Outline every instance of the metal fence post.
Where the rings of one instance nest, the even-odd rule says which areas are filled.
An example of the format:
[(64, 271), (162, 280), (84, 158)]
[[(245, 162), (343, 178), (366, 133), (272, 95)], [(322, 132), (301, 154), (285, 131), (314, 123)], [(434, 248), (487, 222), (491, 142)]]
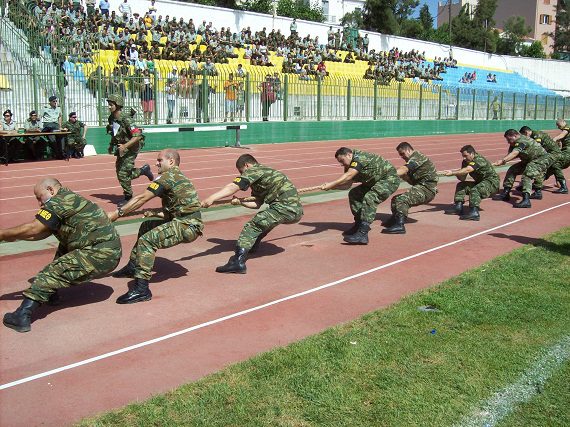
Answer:
[(472, 106), (472, 114), (471, 116), (472, 120), (475, 120), (475, 114), (476, 96), (476, 89), (473, 89)]
[(401, 109), (402, 91), (402, 84), (400, 81), (398, 84), (398, 90), (397, 109), (397, 120), (400, 120), (401, 118)]
[(490, 104), (491, 92), (492, 91), (488, 90), (487, 97), (487, 105), (486, 116), (486, 120), (489, 120), (490, 108)]
[(460, 88), (457, 88), (456, 97), (456, 103), (455, 116), (455, 120), (457, 120), (459, 119), (460, 97)]
[(528, 102), (527, 104), (528, 95), (529, 94), (525, 93), (524, 101), (524, 105), (523, 120), (526, 120), (527, 116), (527, 110)]
[(283, 120), (286, 121), (288, 120), (288, 115), (289, 95), (289, 89), (288, 74), (284, 74), (284, 86), (283, 113)]
[(245, 118), (246, 122), (250, 122), (251, 94), (250, 79), (250, 75), (251, 74), (247, 73), (245, 79), (245, 111)]
[(512, 116), (512, 120), (515, 120), (516, 101), (516, 92), (513, 92), (513, 99)]
[(35, 63), (32, 63), (32, 76), (31, 74), (33, 89), (33, 96), (34, 110), (39, 111), (38, 94), (38, 79), (36, 65)]
[(500, 109), (499, 116), (500, 120), (503, 120), (504, 102), (504, 93), (502, 90), (501, 94)]
[(544, 110), (544, 120), (548, 119), (547, 118), (548, 99), (548, 98), (547, 94), (545, 97)]
[(443, 86), (439, 85), (439, 92), (438, 109), (438, 120), (441, 120), (442, 112), (442, 87)]
[(534, 120), (538, 119), (537, 118), (538, 112), (538, 98), (539, 94), (535, 95), (535, 103), (534, 116)]
[(420, 84), (419, 99), (419, 106), (418, 119), (421, 120), (422, 120), (422, 115), (423, 97), (423, 85)]
[(557, 113), (557, 104), (558, 98), (557, 95), (554, 99), (554, 106), (553, 115), (553, 119), (556, 119)]
[(374, 107), (373, 116), (373, 120), (377, 120), (378, 118), (378, 113), (377, 115), (378, 107), (378, 83), (376, 79), (374, 79), (373, 90), (373, 109)]
[(347, 86), (347, 120), (350, 120), (351, 118), (351, 81), (352, 80), (348, 79)]
[(97, 98), (96, 96), (97, 102), (97, 112), (99, 124), (99, 126), (102, 126), (103, 122), (103, 116), (101, 110), (101, 105), (102, 83), (102, 67), (98, 67), (98, 81)]
[(318, 77), (317, 82), (317, 121), (321, 121), (322, 109), (322, 79)]
[(158, 115), (159, 117), (158, 111), (160, 103), (159, 104), (158, 93), (158, 78), (156, 70), (156, 68), (153, 73), (153, 97), (155, 101), (154, 116), (154, 124), (157, 125), (158, 123)]

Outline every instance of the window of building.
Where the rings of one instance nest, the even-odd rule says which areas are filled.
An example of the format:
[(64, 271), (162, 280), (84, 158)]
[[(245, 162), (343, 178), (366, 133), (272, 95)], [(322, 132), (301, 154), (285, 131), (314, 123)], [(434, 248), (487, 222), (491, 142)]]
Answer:
[(540, 25), (541, 24), (550, 24), (551, 22), (551, 15), (541, 14), (539, 18)]

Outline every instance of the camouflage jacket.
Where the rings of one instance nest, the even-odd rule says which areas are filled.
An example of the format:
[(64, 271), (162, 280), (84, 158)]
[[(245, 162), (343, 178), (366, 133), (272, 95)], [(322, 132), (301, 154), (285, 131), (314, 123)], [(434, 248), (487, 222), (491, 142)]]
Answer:
[(512, 150), (518, 152), (518, 158), (522, 161), (526, 163), (536, 160), (540, 159), (542, 157), (547, 157), (548, 155), (546, 151), (539, 143), (532, 139), (523, 135), (521, 135), (515, 142), (512, 147)]
[(173, 167), (155, 179), (147, 188), (151, 192), (162, 199), (162, 207), (165, 215), (165, 219), (170, 220), (177, 218), (189, 224), (199, 225), (202, 229), (202, 224), (199, 199), (193, 183), (180, 170), (178, 166)]
[(540, 131), (533, 131), (530, 137), (537, 142), (545, 149), (547, 153), (552, 154), (561, 154), (561, 149), (557, 142), (552, 139), (547, 133)]
[(85, 125), (82, 121), (76, 120), (75, 122), (67, 121), (62, 125), (63, 128), (67, 128), (70, 133), (67, 138), (76, 139), (81, 139), (83, 136), (83, 130), (85, 126)]
[(566, 151), (570, 150), (570, 126), (566, 126), (560, 131), (566, 131), (567, 133), (565, 137), (561, 140), (560, 141), (562, 146), (562, 150), (565, 151)]
[(422, 185), (436, 191), (438, 179), (436, 168), (429, 158), (420, 152), (418, 151), (414, 151), (405, 165), (408, 170), (407, 174), (411, 185)]
[(111, 135), (110, 148), (115, 147), (115, 155), (118, 155), (118, 150), (116, 150), (117, 145), (126, 143), (135, 135), (140, 134), (142, 137), (137, 144), (134, 145), (129, 149), (134, 152), (138, 152), (144, 145), (144, 136), (142, 133), (142, 129), (132, 125), (129, 115), (121, 111), (118, 119), (114, 118), (113, 114), (109, 115), (107, 130)]
[(239, 177), (235, 178), (233, 182), (242, 190), (247, 190), (250, 186), (252, 190), (252, 196), (259, 198), (264, 202), (270, 204), (276, 202), (290, 204), (300, 204), (300, 199), (296, 188), (291, 182), (285, 174), (269, 167), (264, 166), (260, 164), (255, 164), (245, 170), (243, 174)]
[(352, 180), (356, 182), (360, 182), (364, 185), (368, 186), (372, 186), (378, 182), (387, 178), (392, 175), (397, 178), (396, 170), (392, 164), (380, 156), (375, 154), (353, 149), (353, 157), (348, 169), (354, 169), (358, 171), (358, 174)]
[(469, 174), (477, 184), (486, 180), (496, 183), (500, 182), (499, 181), (499, 177), (492, 164), (484, 157), (477, 153), (472, 161), (468, 161), (464, 160), (462, 163), (462, 168), (470, 166), (475, 170)]
[(62, 186), (56, 195), (48, 200), (36, 215), (36, 219), (45, 225), (55, 236), (63, 247), (68, 251), (85, 248), (97, 244), (105, 242), (116, 243), (120, 248), (120, 241), (119, 236), (115, 228), (108, 218), (106, 213), (99, 206)]

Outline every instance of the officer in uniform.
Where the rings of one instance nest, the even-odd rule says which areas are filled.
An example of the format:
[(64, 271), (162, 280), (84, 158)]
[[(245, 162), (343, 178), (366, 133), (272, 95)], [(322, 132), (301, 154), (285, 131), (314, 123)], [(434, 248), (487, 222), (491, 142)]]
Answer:
[(345, 147), (340, 147), (335, 154), (335, 159), (344, 167), (345, 173), (334, 181), (322, 185), (321, 190), (329, 190), (349, 185), (354, 181), (362, 184), (349, 190), (349, 203), (354, 219), (354, 225), (343, 233), (345, 242), (352, 244), (367, 244), (371, 224), (375, 218), (378, 205), (384, 201), (398, 189), (400, 180), (393, 165), (379, 155)]
[(415, 151), (409, 142), (401, 142), (396, 149), (401, 158), (405, 160), (406, 164), (397, 169), (398, 176), (410, 184), (411, 188), (407, 191), (401, 194), (394, 196), (391, 201), (392, 217), (385, 224), (387, 227), (381, 233), (394, 234), (405, 234), (406, 232), (404, 224), (410, 207), (428, 203), (433, 200), (437, 192), (437, 183), (438, 179), (437, 172), (434, 165), (431, 160), (419, 151)]
[(146, 176), (151, 182), (154, 178), (149, 165), (145, 164), (140, 168), (134, 168), (135, 160), (144, 143), (144, 136), (141, 129), (136, 127), (132, 127), (130, 121), (130, 117), (122, 111), (124, 104), (122, 96), (114, 94), (109, 96), (107, 100), (110, 113), (107, 128), (107, 132), (111, 134), (111, 139), (109, 147), (109, 154), (114, 154), (116, 157), (116, 175), (123, 190), (124, 200), (119, 204), (123, 204), (131, 199), (133, 195), (131, 181), (142, 175)]
[(5, 314), (3, 324), (19, 332), (30, 331), (31, 315), (40, 304), (49, 302), (55, 295), (57, 289), (86, 282), (106, 275), (118, 265), (121, 255), (121, 244), (119, 236), (104, 211), (92, 202), (62, 186), (56, 178), (44, 178), (33, 189), (41, 208), (32, 222), (8, 229), (0, 230), (0, 241), (31, 240), (38, 240), (46, 238), (53, 234), (59, 241), (59, 246), (53, 261), (37, 274), (30, 288), (23, 292), (24, 299), (21, 305), (15, 312)]
[[(480, 221), (479, 207), (482, 199), (487, 198), (499, 191), (499, 177), (491, 163), (484, 157), (477, 152), (472, 145), (465, 145), (459, 150), (463, 158), (461, 168), (453, 170), (438, 171), (438, 175), (449, 176), (456, 176), (460, 181), (456, 186), (454, 201), (454, 207), (443, 212), (448, 215), (460, 215), (459, 220), (467, 220)], [(463, 214), (463, 206), (466, 195), (469, 195), (469, 201), (470, 209), (468, 213)], [(471, 177), (474, 181), (466, 181), (467, 176)]]
[(83, 157), (83, 151), (86, 144), (86, 140), (85, 138), (87, 130), (87, 126), (82, 122), (77, 119), (77, 112), (71, 112), (68, 116), (68, 120), (63, 125), (62, 131), (63, 129), (71, 132), (66, 138), (67, 151), (65, 156), (70, 157), (79, 158)]
[(239, 191), (244, 191), (251, 187), (255, 201), (246, 201), (236, 198), (232, 199), (232, 204), (239, 205), (256, 210), (264, 203), (269, 204), (268, 208), (258, 213), (249, 221), (245, 225), (237, 241), (235, 253), (225, 265), (216, 268), (216, 272), (225, 273), (246, 273), (247, 269), (245, 264), (248, 253), (254, 253), (262, 240), (276, 225), (297, 223), (303, 215), (303, 211), (297, 190), (285, 174), (269, 167), (259, 164), (255, 158), (247, 153), (239, 157), (236, 162), (236, 167), (241, 175), (217, 192), (205, 199), (202, 203), (202, 207), (208, 208), (216, 201), (233, 195)]
[(518, 157), (521, 161), (510, 166), (503, 181), (503, 191), (493, 198), (496, 200), (509, 201), (511, 188), (517, 175), (521, 175), (521, 180), (523, 195), (521, 202), (513, 204), (514, 208), (531, 208), (530, 196), (533, 185), (536, 190), (541, 190), (544, 176), (547, 170), (553, 164), (553, 159), (539, 143), (529, 137), (522, 135), (514, 129), (510, 129), (505, 132), (504, 136), (510, 147), (509, 152), (503, 159), (492, 164), (495, 166), (501, 166)]
[[(553, 191), (553, 193), (562, 194), (567, 194), (568, 192), (564, 175), (563, 170), (570, 166), (570, 156), (565, 157), (558, 143), (546, 133), (541, 131), (533, 131), (529, 126), (524, 126), (518, 131), (523, 135), (530, 137), (540, 144), (553, 159), (553, 163), (548, 169), (543, 180), (537, 179), (540, 186), (542, 188), (543, 181), (554, 175), (556, 180), (561, 187), (557, 190)], [(542, 194), (541, 190), (536, 188), (530, 199), (542, 199)]]
[(179, 244), (192, 242), (202, 235), (203, 225), (200, 209), (200, 202), (193, 184), (180, 170), (180, 157), (178, 152), (172, 149), (165, 149), (158, 154), (156, 165), (158, 169), (159, 177), (149, 185), (143, 193), (137, 195), (117, 210), (109, 213), (109, 218), (113, 221), (139, 208), (155, 197), (160, 197), (162, 201), (162, 209), (157, 211), (147, 211), (144, 216), (155, 216), (161, 219), (144, 221), (140, 226), (137, 241), (131, 252), (128, 264), (123, 268), (112, 274), (113, 277), (130, 277), (135, 278), (135, 287), (115, 301), (119, 304), (128, 304), (151, 300), (152, 296), (149, 286), (149, 282), (155, 259), (155, 254), (158, 249), (172, 247)]

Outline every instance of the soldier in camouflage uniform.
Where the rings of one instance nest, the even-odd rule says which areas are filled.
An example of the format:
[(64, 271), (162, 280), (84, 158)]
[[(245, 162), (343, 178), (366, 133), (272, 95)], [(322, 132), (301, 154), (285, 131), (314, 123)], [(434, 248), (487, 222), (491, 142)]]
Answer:
[[(481, 155), (470, 145), (466, 145), (459, 150), (463, 158), (462, 164), (460, 169), (440, 171), (437, 175), (450, 176), (456, 176), (460, 181), (456, 187), (454, 199), (454, 207), (443, 212), (448, 215), (460, 215), (459, 220), (470, 220), (479, 221), (480, 217), (479, 208), (482, 199), (489, 197), (499, 191), (499, 177), (491, 163)], [(468, 213), (463, 214), (463, 206), (466, 195), (469, 195), (469, 201), (470, 209)], [(467, 176), (471, 177), (474, 181), (466, 181)]]
[(321, 189), (328, 190), (349, 185), (353, 182), (361, 182), (359, 186), (352, 188), (349, 192), (349, 203), (354, 219), (354, 225), (343, 233), (345, 242), (352, 244), (367, 244), (371, 224), (375, 218), (378, 205), (384, 201), (398, 189), (400, 180), (393, 165), (378, 155), (344, 147), (342, 147), (335, 152), (335, 159), (344, 167), (345, 173), (334, 181), (322, 185)]
[(40, 304), (50, 302), (58, 289), (86, 282), (106, 275), (117, 266), (121, 256), (121, 245), (119, 236), (104, 211), (92, 202), (62, 186), (59, 181), (53, 178), (45, 178), (35, 186), (34, 191), (41, 208), (32, 222), (8, 229), (0, 230), (0, 241), (29, 240), (38, 240), (46, 238), (53, 234), (59, 241), (59, 246), (53, 261), (37, 274), (30, 288), (23, 292), (24, 300), (16, 312), (4, 314), (3, 324), (19, 332), (30, 331), (31, 315)]
[(68, 117), (68, 121), (63, 124), (62, 130), (71, 132), (66, 138), (66, 156), (69, 157), (79, 158), (83, 157), (83, 151), (86, 144), (86, 140), (87, 126), (82, 122), (77, 119), (77, 112), (71, 112)]
[[(563, 169), (570, 167), (570, 127), (565, 120), (559, 119), (556, 123), (557, 128), (561, 130), (560, 134), (553, 138), (554, 141), (560, 145), (562, 153), (562, 159), (561, 163)], [(566, 180), (563, 175), (561, 180), (559, 180), (560, 188), (553, 193), (561, 194), (568, 194), (568, 189)]]
[(569, 159), (566, 159), (558, 143), (551, 138), (547, 133), (540, 131), (533, 131), (529, 126), (524, 126), (518, 131), (523, 135), (530, 137), (540, 144), (553, 159), (553, 163), (548, 169), (543, 179), (540, 178), (535, 181), (534, 193), (529, 197), (532, 199), (542, 199), (542, 191), (536, 187), (536, 184), (541, 189), (544, 181), (554, 175), (557, 181), (560, 185), (560, 189), (554, 191), (554, 193), (564, 193), (564, 187), (567, 191), (563, 169), (569, 167), (570, 163)]
[(501, 166), (518, 157), (521, 161), (513, 165), (509, 168), (503, 181), (503, 191), (493, 198), (497, 200), (509, 201), (511, 189), (517, 175), (521, 175), (521, 180), (523, 195), (522, 201), (513, 205), (516, 208), (531, 208), (530, 196), (532, 187), (536, 190), (541, 190), (544, 176), (547, 170), (552, 164), (554, 160), (538, 142), (526, 136), (522, 135), (514, 129), (510, 129), (505, 132), (504, 136), (510, 146), (509, 153), (502, 159), (492, 164), (495, 166)]
[(110, 113), (108, 120), (107, 131), (112, 135), (109, 147), (109, 154), (114, 154), (116, 157), (116, 174), (123, 191), (124, 197), (124, 201), (119, 204), (123, 204), (132, 198), (132, 188), (131, 181), (144, 174), (151, 182), (154, 177), (148, 164), (144, 164), (141, 168), (134, 168), (135, 160), (144, 142), (144, 137), (141, 128), (131, 127), (130, 116), (122, 111), (124, 103), (121, 95), (110, 95), (107, 100)]
[(259, 164), (255, 158), (247, 153), (237, 158), (236, 167), (241, 175), (232, 182), (207, 198), (202, 203), (202, 207), (208, 208), (216, 201), (233, 195), (239, 191), (244, 191), (251, 187), (255, 201), (246, 201), (234, 198), (231, 203), (253, 209), (258, 209), (264, 203), (269, 204), (268, 208), (258, 213), (249, 221), (245, 225), (237, 241), (235, 253), (225, 265), (216, 268), (216, 272), (225, 273), (246, 273), (247, 269), (245, 264), (248, 253), (255, 253), (262, 239), (276, 226), (283, 223), (288, 224), (297, 223), (303, 215), (303, 211), (297, 190), (288, 178), (282, 173), (269, 167)]
[(117, 304), (128, 304), (151, 300), (152, 296), (149, 286), (149, 282), (155, 259), (155, 253), (159, 249), (172, 247), (181, 243), (190, 243), (202, 235), (203, 225), (200, 209), (200, 202), (193, 184), (179, 169), (180, 157), (177, 151), (170, 149), (165, 149), (159, 153), (156, 164), (158, 168), (159, 177), (149, 185), (144, 192), (133, 197), (127, 204), (108, 214), (112, 221), (139, 208), (155, 197), (160, 197), (162, 201), (162, 209), (158, 211), (148, 211), (144, 216), (156, 216), (161, 219), (144, 221), (140, 226), (137, 241), (131, 252), (129, 261), (127, 265), (113, 274), (113, 277), (135, 277), (135, 287), (117, 299)]
[(406, 232), (404, 224), (407, 217), (409, 208), (415, 206), (428, 203), (433, 200), (437, 192), (437, 188), (438, 176), (434, 165), (431, 160), (419, 151), (415, 151), (411, 145), (407, 142), (401, 142), (396, 149), (401, 158), (405, 160), (406, 164), (397, 169), (398, 176), (410, 184), (411, 188), (404, 193), (394, 196), (391, 201), (392, 217), (384, 224), (388, 227), (381, 232), (389, 234), (405, 234)]

